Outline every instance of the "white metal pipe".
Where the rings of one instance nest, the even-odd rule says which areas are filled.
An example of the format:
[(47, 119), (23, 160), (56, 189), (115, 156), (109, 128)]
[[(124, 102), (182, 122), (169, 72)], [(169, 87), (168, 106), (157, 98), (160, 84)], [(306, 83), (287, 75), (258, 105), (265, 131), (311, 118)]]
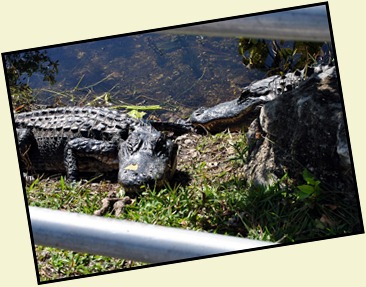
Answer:
[(36, 207), (29, 207), (30, 216), (34, 243), (38, 245), (47, 246), (89, 253), (150, 263), (158, 263), (235, 251), (244, 250), (273, 245), (275, 243), (207, 233), (160, 226), (95, 216), (47, 209)]
[(212, 36), (227, 37), (238, 37), (291, 40), (316, 41), (331, 41), (326, 5), (312, 7), (297, 9), (252, 16), (244, 16), (241, 18), (213, 22), (205, 24), (193, 25), (173, 29), (165, 30), (166, 33), (179, 34), (188, 34)]

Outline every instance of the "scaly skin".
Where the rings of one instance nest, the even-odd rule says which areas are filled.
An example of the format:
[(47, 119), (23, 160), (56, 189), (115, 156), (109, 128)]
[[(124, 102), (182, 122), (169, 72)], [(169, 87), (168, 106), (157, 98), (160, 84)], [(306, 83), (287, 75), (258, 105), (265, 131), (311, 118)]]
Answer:
[(64, 108), (47, 109), (19, 114), (15, 114), (15, 120), (19, 149), (22, 160), (22, 169), (37, 172), (64, 172), (71, 181), (78, 178), (80, 172), (108, 172), (118, 170), (118, 180), (126, 189), (131, 191), (138, 190), (141, 185), (152, 184), (160, 184), (174, 175), (177, 147), (161, 133), (152, 127), (119, 111), (97, 108), (64, 107)]

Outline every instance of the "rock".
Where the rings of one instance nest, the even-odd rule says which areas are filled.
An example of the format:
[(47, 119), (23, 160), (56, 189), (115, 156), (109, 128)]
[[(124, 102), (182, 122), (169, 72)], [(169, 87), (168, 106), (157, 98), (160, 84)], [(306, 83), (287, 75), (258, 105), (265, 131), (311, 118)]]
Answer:
[(248, 142), (250, 146), (247, 164), (245, 165), (244, 170), (250, 180), (255, 183), (268, 185), (279, 179), (287, 172), (292, 179), (301, 179), (302, 172), (306, 168), (326, 187), (340, 191), (354, 191), (355, 187), (353, 178), (347, 134), (345, 128), (345, 118), (343, 112), (342, 99), (338, 85), (337, 74), (334, 66), (325, 71), (303, 82), (299, 88), (283, 94), (274, 100), (264, 105), (259, 116), (250, 126), (247, 134)]

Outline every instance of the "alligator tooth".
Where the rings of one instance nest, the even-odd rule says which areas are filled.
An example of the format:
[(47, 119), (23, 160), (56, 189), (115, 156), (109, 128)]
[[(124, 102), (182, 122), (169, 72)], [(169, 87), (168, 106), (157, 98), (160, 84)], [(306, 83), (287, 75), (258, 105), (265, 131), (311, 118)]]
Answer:
[(100, 149), (99, 145), (95, 144), (92, 146), (91, 145), (91, 150), (94, 151)]

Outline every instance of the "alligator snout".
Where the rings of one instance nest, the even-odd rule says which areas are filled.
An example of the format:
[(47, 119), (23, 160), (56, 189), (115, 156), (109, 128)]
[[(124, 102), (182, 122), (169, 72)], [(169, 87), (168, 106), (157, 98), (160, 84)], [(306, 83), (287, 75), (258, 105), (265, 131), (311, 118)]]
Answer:
[(168, 181), (175, 172), (176, 164), (176, 151), (170, 150), (166, 156), (151, 155), (151, 153), (140, 152), (133, 155), (121, 164), (119, 168), (118, 179), (119, 183), (124, 187), (127, 192), (138, 192), (143, 187), (150, 186), (152, 189), (156, 186), (160, 187), (167, 179)]
[[(119, 173), (119, 180), (120, 184), (124, 187), (126, 191), (131, 192), (137, 192), (142, 188), (146, 186), (148, 186), (152, 187), (155, 185), (155, 181), (153, 177), (153, 173), (147, 174), (149, 173), (144, 173), (137, 170), (136, 171), (132, 170), (129, 170), (129, 166), (126, 167), (121, 169)], [(157, 183), (161, 181), (161, 179), (157, 179)], [(132, 165), (132, 169), (133, 168), (138, 165)]]
[(142, 174), (136, 171), (126, 170), (127, 169), (122, 169), (119, 175), (119, 180), (120, 182), (127, 190), (136, 189), (136, 190), (146, 184), (148, 185), (152, 183), (153, 179), (146, 174)]

